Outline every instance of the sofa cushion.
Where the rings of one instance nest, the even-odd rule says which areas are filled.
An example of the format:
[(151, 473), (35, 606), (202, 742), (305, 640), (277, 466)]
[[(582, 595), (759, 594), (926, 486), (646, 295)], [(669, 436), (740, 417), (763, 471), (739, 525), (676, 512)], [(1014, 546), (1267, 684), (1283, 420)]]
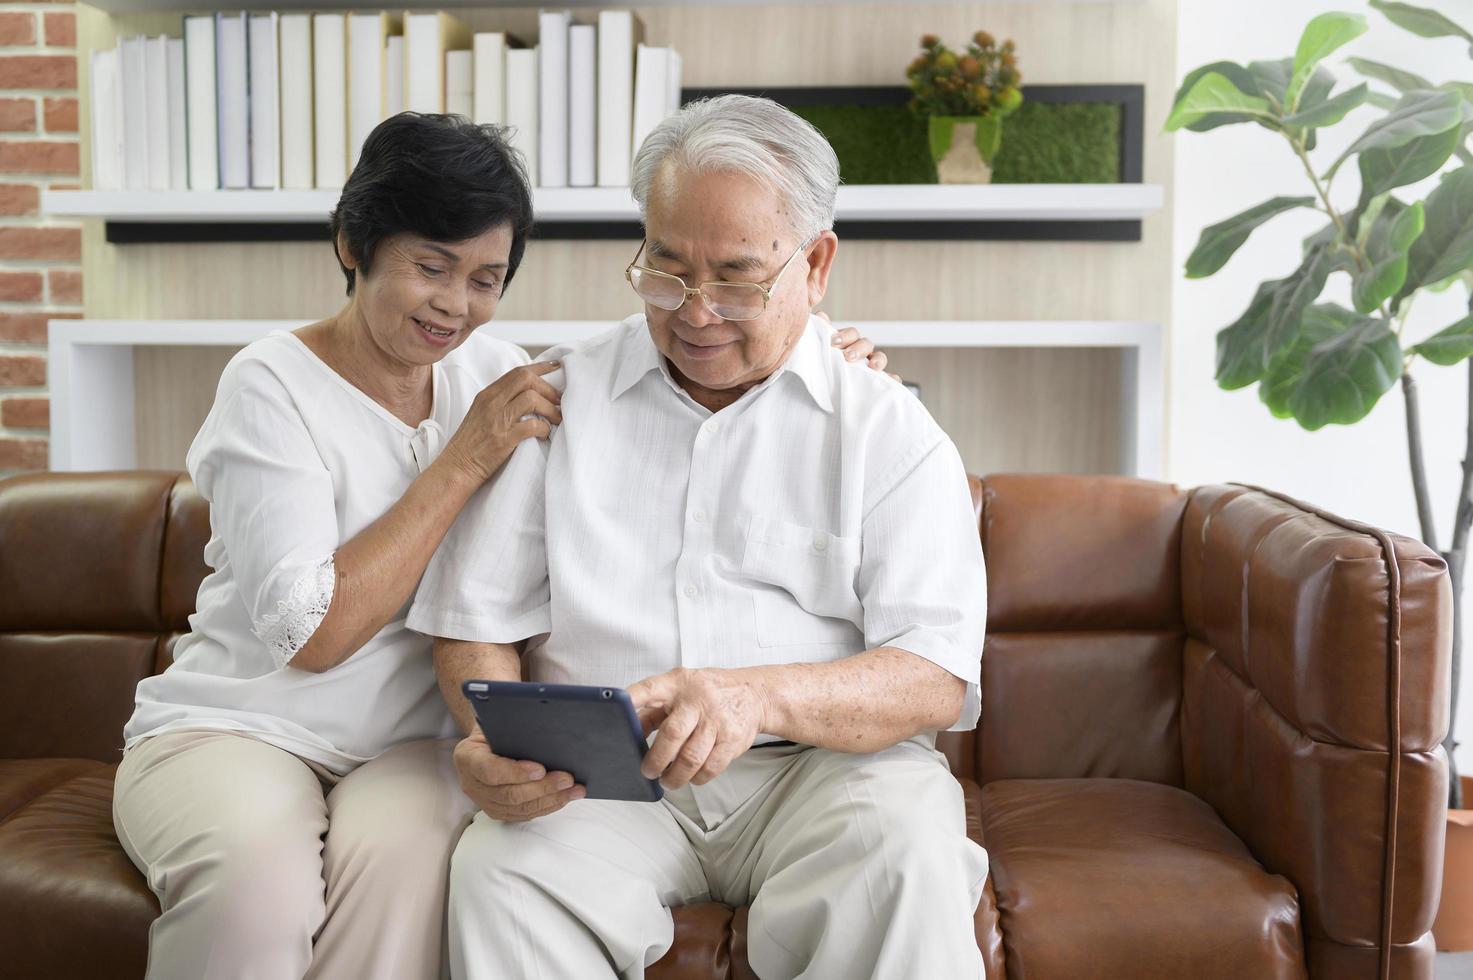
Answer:
[(41, 786), (42, 763), (49, 763), (62, 781), (51, 785), (0, 822), (0, 935), (0, 959), (7, 976), (23, 977), (138, 978), (145, 972), (149, 926), (158, 913), (157, 901), (115, 837), (110, 809), (115, 768), (82, 760), (0, 760), (0, 793), (24, 785)]
[(134, 711), (134, 692), (139, 681), (152, 672), (159, 655), (157, 634), (72, 632), (68, 633), (0, 633), (0, 715), (5, 731), (0, 741), (0, 758), (89, 758), (113, 765), (122, 760), (123, 726)]
[(81, 775), (106, 771), (107, 766), (93, 759), (0, 759), (0, 822), (51, 790)]
[(1290, 882), (1263, 869), (1208, 805), (1181, 789), (1151, 782), (1117, 779), (996, 780), (981, 789), (980, 808), (1010, 977), (1074, 977), (1191, 978), (1198, 980), (1305, 977), (1298, 898)]

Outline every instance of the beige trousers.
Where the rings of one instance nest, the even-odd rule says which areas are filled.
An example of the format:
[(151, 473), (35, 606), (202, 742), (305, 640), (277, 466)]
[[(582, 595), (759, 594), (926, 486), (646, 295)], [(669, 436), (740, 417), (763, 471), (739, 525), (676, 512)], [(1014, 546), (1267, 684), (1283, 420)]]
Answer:
[(972, 921), (987, 870), (986, 852), (966, 837), (963, 795), (939, 753), (915, 740), (869, 755), (754, 748), (718, 779), (757, 789), (714, 818), (683, 791), (655, 804), (584, 800), (527, 823), (499, 823), (480, 813), (462, 837), (452, 861), (449, 925), (452, 972), (458, 979), (638, 977), (667, 951), (674, 937), (670, 906), (713, 900), (749, 907), (749, 963), (762, 980), (796, 977), (849, 980), (871, 977), (977, 980), (983, 972)]
[(452, 760), (453, 740), (415, 742), (396, 747), (341, 778), (253, 737), (227, 732), (181, 732), (153, 737), (130, 748), (119, 768), (114, 795), (114, 822), (120, 841), (159, 899), (163, 912), (150, 928), (148, 980), (299, 980), (304, 977), (326, 980), (433, 980), (445, 974), (443, 927), (449, 856), (474, 807), (460, 792)]

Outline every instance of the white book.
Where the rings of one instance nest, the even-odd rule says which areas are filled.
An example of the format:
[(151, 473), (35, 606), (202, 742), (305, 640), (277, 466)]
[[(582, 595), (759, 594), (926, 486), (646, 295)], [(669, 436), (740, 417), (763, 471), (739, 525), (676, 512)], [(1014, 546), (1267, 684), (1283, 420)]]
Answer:
[(146, 78), (146, 58), (143, 37), (122, 38), (118, 44), (119, 58), (119, 81), (122, 108), (120, 131), (124, 150), (122, 170), (123, 188), (129, 190), (145, 190), (148, 186), (148, 159), (147, 144), (148, 124)]
[(568, 141), (569, 185), (575, 187), (590, 187), (596, 184), (596, 28), (590, 25), (573, 25), (569, 32), (569, 67), (568, 82), (569, 130)]
[(119, 82), (119, 50), (113, 49), (104, 51), (93, 50), (90, 55), (91, 182), (94, 190), (123, 190), (122, 97)]
[(636, 156), (643, 141), (667, 114), (669, 95), (668, 69), (670, 49), (640, 44), (638, 48), (636, 61), (635, 94), (630, 158)]
[(568, 62), (569, 29), (571, 17), (569, 11), (542, 11), (539, 15), (539, 105), (539, 177), (536, 186), (565, 187), (568, 183), (568, 139), (569, 135)]
[(215, 25), (212, 16), (197, 15), (184, 17), (185, 77), (185, 106), (187, 117), (189, 184), (190, 190), (213, 190), (219, 187), (215, 53)]
[(145, 62), (145, 88), (147, 95), (147, 154), (148, 190), (168, 190), (170, 185), (170, 161), (168, 99), (168, 37), (161, 36), (144, 40)]
[(216, 12), (216, 53), (219, 147), (221, 186), (226, 189), (245, 189), (250, 187), (247, 33), (246, 14), (227, 15)]
[(248, 45), (250, 70), (248, 79), (251, 128), (251, 187), (264, 189), (275, 189), (281, 186), (280, 161), (280, 93), (278, 59), (278, 13), (250, 14)]
[(385, 119), (405, 110), (404, 75), (404, 39), (402, 35), (386, 37), (385, 46)]
[(340, 188), (346, 180), (348, 155), (347, 126), (346, 17), (342, 14), (313, 14), (313, 72), (315, 159), (315, 186), (324, 189)]
[(682, 59), (678, 51), (671, 48), (668, 54), (666, 74), (668, 90), (668, 98), (666, 116), (676, 113), (681, 108), (683, 64)]
[(472, 119), (479, 124), (504, 124), (506, 120), (505, 75), (505, 58), (508, 45), (507, 34), (500, 32), (475, 34), (473, 38), (473, 94)]
[(539, 164), (538, 153), (538, 64), (539, 48), (511, 49), (506, 52), (507, 77), (506, 82), (507, 116), (506, 124), (510, 128), (509, 137), (512, 146), (522, 155), (529, 179), (534, 186), (538, 185)]
[(392, 25), (389, 14), (381, 12), (372, 14), (351, 14), (348, 18), (348, 156), (349, 168), (356, 166), (363, 142), (376, 126), (385, 118), (386, 70), (386, 45)]
[(470, 118), (473, 110), (473, 53), (467, 49), (446, 52), (446, 112)]
[(404, 16), (404, 61), (405, 109), (418, 112), (438, 113), (445, 112), (444, 55), (448, 50), (469, 49), (471, 41), (470, 32), (461, 21), (442, 12), (422, 13), (407, 12)]
[(281, 91), (287, 95), (281, 102), (281, 137), (282, 187), (292, 189), (311, 189), (314, 185), (313, 61), (311, 19), (309, 14), (281, 14), (280, 19), (280, 73)]
[(598, 19), (597, 57), (598, 61), (597, 100), (597, 178), (599, 186), (624, 187), (629, 185), (634, 94), (635, 50), (643, 34), (643, 24), (631, 11), (600, 11)]
[(167, 103), (169, 159), (169, 189), (174, 190), (187, 190), (189, 185), (187, 120), (185, 98), (185, 58), (184, 43), (183, 39), (169, 38), (167, 42)]

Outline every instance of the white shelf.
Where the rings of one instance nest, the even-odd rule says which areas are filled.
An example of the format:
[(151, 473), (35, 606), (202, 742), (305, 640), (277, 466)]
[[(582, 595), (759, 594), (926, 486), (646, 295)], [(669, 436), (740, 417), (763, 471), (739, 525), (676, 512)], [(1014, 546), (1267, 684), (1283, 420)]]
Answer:
[[(997, 185), (851, 185), (839, 189), (838, 216), (841, 220), (892, 221), (1083, 221), (1136, 220), (1164, 206), (1163, 187), (1151, 184), (1001, 184)], [(325, 222), (341, 193), (335, 190), (125, 191), (42, 191), (41, 212), (54, 217), (98, 218), (115, 222), (174, 223), (302, 223)], [(537, 219), (546, 222), (597, 221), (636, 221), (639, 214), (627, 188), (538, 189), (533, 194)]]
[[(50, 467), (62, 471), (133, 469), (136, 457), (133, 352), (136, 347), (199, 346), (241, 347), (278, 329), (296, 329), (307, 320), (54, 320), (49, 323)], [(1129, 321), (845, 321), (884, 348), (1115, 348), (1121, 350), (1121, 473), (1159, 480), (1163, 473), (1164, 391), (1163, 331), (1159, 324)], [(614, 326), (610, 321), (535, 321), (497, 320), (483, 328), (505, 340), (528, 347), (587, 339)]]

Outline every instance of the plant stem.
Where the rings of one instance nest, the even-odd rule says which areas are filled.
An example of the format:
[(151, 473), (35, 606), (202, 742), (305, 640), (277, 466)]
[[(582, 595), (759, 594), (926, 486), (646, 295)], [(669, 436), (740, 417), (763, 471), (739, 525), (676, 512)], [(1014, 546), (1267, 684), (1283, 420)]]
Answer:
[(1409, 459), (1414, 492), (1423, 543), (1435, 552), (1438, 550), (1434, 518), (1428, 490), (1421, 435), (1421, 423), (1417, 384), (1410, 373), (1403, 373), (1401, 380), (1404, 397)]
[(1287, 139), (1300, 161), (1315, 190), (1342, 239), (1350, 250), (1360, 271), (1365, 271), (1368, 267), (1365, 257), (1359, 245), (1349, 233), (1342, 217), (1332, 205), (1328, 196), (1328, 189), (1320, 180), (1314, 171), (1303, 143), (1299, 139), (1289, 138)]

